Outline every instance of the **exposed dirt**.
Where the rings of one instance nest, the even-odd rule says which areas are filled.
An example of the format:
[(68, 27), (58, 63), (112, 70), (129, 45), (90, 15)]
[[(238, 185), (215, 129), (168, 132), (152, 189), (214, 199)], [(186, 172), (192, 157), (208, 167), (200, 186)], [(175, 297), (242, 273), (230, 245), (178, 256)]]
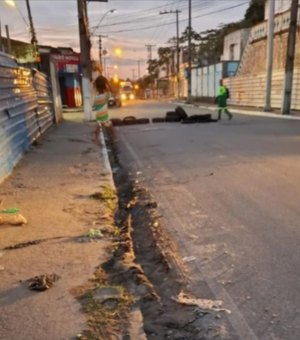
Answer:
[(117, 143), (110, 141), (109, 147), (112, 151), (110, 157), (113, 168), (117, 168), (114, 177), (118, 192), (119, 206), (115, 219), (120, 234), (115, 250), (111, 259), (102, 266), (109, 276), (111, 284), (123, 284), (133, 298), (133, 302), (141, 308), (144, 319), (144, 330), (148, 338), (159, 339), (231, 339), (220, 321), (220, 316), (216, 310), (208, 308), (201, 308), (194, 303), (182, 303), (176, 298), (184, 293), (187, 301), (196, 301), (190, 293), (185, 291), (188, 281), (187, 274), (176, 247), (166, 232), (162, 221), (157, 209), (158, 204), (141, 182), (137, 180), (136, 175), (127, 174), (118, 161)]

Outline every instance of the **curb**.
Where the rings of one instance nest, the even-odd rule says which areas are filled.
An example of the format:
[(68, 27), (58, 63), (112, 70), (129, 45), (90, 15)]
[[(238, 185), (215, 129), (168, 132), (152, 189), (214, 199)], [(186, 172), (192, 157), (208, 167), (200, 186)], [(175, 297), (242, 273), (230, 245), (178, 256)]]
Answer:
[[(300, 116), (284, 115), (272, 113), (268, 113), (263, 111), (256, 111), (242, 110), (231, 108), (230, 107), (230, 112), (237, 114), (240, 114), (252, 116), (270, 118), (274, 118), (290, 120), (300, 120)], [(180, 105), (188, 107), (196, 107), (202, 109), (211, 110), (209, 111), (217, 112), (217, 108), (209, 106), (191, 104), (179, 103), (175, 103), (176, 105)]]
[(104, 161), (104, 165), (107, 172), (108, 172), (110, 185), (111, 185), (115, 192), (116, 192), (116, 189), (113, 177), (113, 173), (109, 159), (108, 150), (105, 141), (104, 135), (102, 129), (100, 131), (101, 146), (102, 156)]
[[(144, 326), (143, 315), (141, 310), (138, 306), (134, 306), (129, 312), (130, 319), (129, 320), (129, 325), (128, 330), (130, 339), (143, 340), (147, 339), (146, 335), (144, 331)], [(100, 134), (102, 154), (106, 171), (108, 172), (110, 184), (116, 193), (117, 191), (113, 177), (113, 173), (111, 165), (109, 160), (108, 149), (106, 145), (104, 135), (102, 130), (100, 130)]]
[[(259, 117), (272, 118), (282, 119), (291, 120), (300, 120), (300, 117), (297, 116), (285, 115), (270, 113), (265, 112), (261, 111), (252, 111), (244, 110), (232, 109), (231, 107), (230, 112), (232, 112), (233, 113), (246, 115)], [(212, 111), (216, 111), (216, 109), (211, 107), (203, 106), (196, 106), (203, 109), (207, 109)]]

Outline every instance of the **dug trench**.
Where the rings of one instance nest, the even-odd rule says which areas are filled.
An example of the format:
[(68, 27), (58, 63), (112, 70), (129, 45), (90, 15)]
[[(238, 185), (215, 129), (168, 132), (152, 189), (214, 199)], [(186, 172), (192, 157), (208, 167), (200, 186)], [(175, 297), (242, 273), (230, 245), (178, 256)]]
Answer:
[[(209, 300), (205, 300), (203, 306), (199, 305), (193, 297), (186, 289), (189, 280), (187, 271), (177, 249), (176, 245), (168, 234), (159, 213), (157, 203), (143, 183), (137, 180), (136, 175), (128, 173), (120, 163), (118, 155), (118, 146), (106, 131), (106, 142), (109, 149), (109, 158), (113, 169), (119, 169), (113, 173), (118, 199), (118, 208), (115, 215), (115, 222), (119, 231), (119, 239), (115, 246), (115, 250), (112, 257), (102, 267), (108, 276), (111, 284), (125, 286), (131, 298), (132, 304), (131, 308), (137, 307), (142, 312), (143, 320), (143, 329), (147, 339), (175, 339), (179, 340), (212, 339), (233, 339), (228, 333), (221, 316), (213, 303), (209, 306)], [(183, 293), (186, 299), (178, 299)], [(133, 340), (139, 340), (140, 338), (128, 337)]]

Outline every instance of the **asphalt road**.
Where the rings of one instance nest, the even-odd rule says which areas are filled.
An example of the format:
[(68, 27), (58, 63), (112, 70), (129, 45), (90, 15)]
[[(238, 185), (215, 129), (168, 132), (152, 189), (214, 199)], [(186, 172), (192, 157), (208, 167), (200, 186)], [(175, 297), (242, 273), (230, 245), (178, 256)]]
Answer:
[[(217, 123), (183, 125), (179, 123), (162, 123), (117, 128), (122, 162), (130, 171), (141, 171), (143, 179), (157, 200), (170, 232), (179, 245), (182, 257), (187, 259), (191, 277), (191, 288), (198, 297), (224, 300), (224, 308), (232, 311), (228, 318), (239, 339), (270, 339), (295, 340), (300, 338), (300, 243), (300, 121), (296, 121), (240, 115), (235, 115), (231, 122), (225, 118)], [(113, 117), (132, 115), (143, 117), (164, 116), (174, 105), (163, 102), (145, 102), (132, 103), (125, 107), (110, 111)], [(186, 108), (188, 114), (200, 113), (198, 109)]]

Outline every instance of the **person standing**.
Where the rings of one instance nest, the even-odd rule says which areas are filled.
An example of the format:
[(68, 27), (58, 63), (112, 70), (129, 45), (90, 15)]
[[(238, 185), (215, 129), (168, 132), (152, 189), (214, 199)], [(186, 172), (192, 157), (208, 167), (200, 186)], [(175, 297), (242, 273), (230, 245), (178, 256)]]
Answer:
[(221, 120), (221, 115), (223, 110), (227, 115), (229, 119), (230, 120), (231, 120), (233, 116), (232, 115), (229, 111), (227, 107), (227, 100), (229, 97), (229, 92), (228, 88), (224, 85), (223, 84), (223, 79), (220, 79), (218, 92), (217, 96), (216, 101), (218, 105), (218, 120)]
[(100, 143), (99, 136), (102, 125), (109, 127), (111, 127), (111, 123), (109, 119), (108, 108), (108, 99), (110, 91), (110, 86), (108, 80), (104, 76), (100, 75), (95, 79), (94, 85), (95, 93), (93, 107), (93, 111), (95, 111), (96, 126), (95, 133), (95, 142)]

